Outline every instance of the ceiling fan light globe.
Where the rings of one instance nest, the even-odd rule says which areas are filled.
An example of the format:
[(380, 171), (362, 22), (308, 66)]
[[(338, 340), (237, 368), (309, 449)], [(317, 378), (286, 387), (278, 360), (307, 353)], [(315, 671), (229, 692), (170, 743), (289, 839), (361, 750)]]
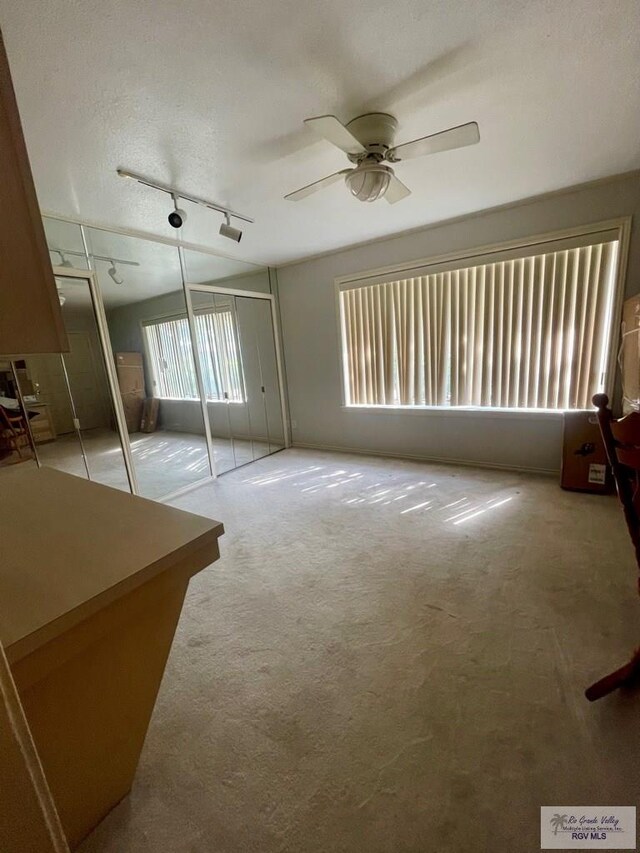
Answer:
[(345, 177), (345, 181), (352, 195), (359, 200), (365, 202), (373, 202), (384, 196), (389, 186), (392, 173), (388, 167), (378, 164), (361, 166), (349, 172)]

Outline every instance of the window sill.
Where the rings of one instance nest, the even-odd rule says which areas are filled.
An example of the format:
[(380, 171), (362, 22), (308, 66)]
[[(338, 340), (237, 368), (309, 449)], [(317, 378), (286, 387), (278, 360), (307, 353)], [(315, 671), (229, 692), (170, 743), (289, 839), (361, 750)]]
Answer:
[(408, 414), (413, 416), (468, 417), (472, 416), (484, 418), (511, 419), (526, 419), (561, 420), (564, 414), (564, 410), (548, 409), (536, 409), (473, 407), (419, 406), (386, 406), (346, 405), (342, 404), (341, 409), (349, 413), (377, 414), (388, 415)]

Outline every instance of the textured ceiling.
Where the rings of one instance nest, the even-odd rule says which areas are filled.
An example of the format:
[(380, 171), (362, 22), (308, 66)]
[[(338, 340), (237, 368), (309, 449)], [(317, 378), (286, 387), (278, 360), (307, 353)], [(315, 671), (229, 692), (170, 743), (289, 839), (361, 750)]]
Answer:
[[(252, 261), (281, 263), (640, 166), (640, 4), (635, 0), (482, 0), (397, 0), (393, 5), (379, 0), (234, 0), (155, 0), (150, 4), (127, 0), (0, 0), (0, 24), (4, 33), (42, 209), (95, 222), (176, 237), (166, 222), (167, 197), (116, 176), (116, 167), (125, 167), (231, 206), (256, 218), (238, 246), (218, 236), (219, 216), (191, 206), (182, 238)], [(398, 142), (476, 119), (483, 138), (478, 146), (399, 164), (397, 171), (414, 195), (392, 207), (383, 200), (367, 206), (351, 198), (341, 183), (298, 203), (284, 202), (283, 194), (347, 165), (345, 157), (302, 126), (303, 117), (332, 112), (345, 121), (371, 108), (391, 111), (399, 120)]]

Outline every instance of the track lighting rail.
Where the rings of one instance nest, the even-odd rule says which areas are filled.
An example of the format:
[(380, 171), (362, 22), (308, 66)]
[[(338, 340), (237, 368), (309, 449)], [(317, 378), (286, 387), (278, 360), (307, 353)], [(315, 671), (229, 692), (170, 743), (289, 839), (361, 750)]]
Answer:
[(175, 199), (179, 198), (201, 206), (203, 206), (233, 218), (249, 223), (255, 223), (254, 219), (217, 203), (181, 191), (174, 187), (156, 182), (136, 173), (121, 169), (117, 169), (117, 172), (120, 177), (131, 179), (139, 183), (162, 192), (166, 193)]

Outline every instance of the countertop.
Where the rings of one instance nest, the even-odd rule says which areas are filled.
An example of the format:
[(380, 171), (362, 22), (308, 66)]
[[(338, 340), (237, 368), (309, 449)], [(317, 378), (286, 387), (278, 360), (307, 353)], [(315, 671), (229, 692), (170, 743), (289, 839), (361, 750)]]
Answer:
[(178, 565), (188, 565), (192, 574), (204, 568), (218, 557), (217, 540), (225, 532), (221, 523), (48, 468), (36, 469), (16, 466), (2, 472), (0, 478), (0, 639), (11, 662), (16, 660), (162, 572)]

